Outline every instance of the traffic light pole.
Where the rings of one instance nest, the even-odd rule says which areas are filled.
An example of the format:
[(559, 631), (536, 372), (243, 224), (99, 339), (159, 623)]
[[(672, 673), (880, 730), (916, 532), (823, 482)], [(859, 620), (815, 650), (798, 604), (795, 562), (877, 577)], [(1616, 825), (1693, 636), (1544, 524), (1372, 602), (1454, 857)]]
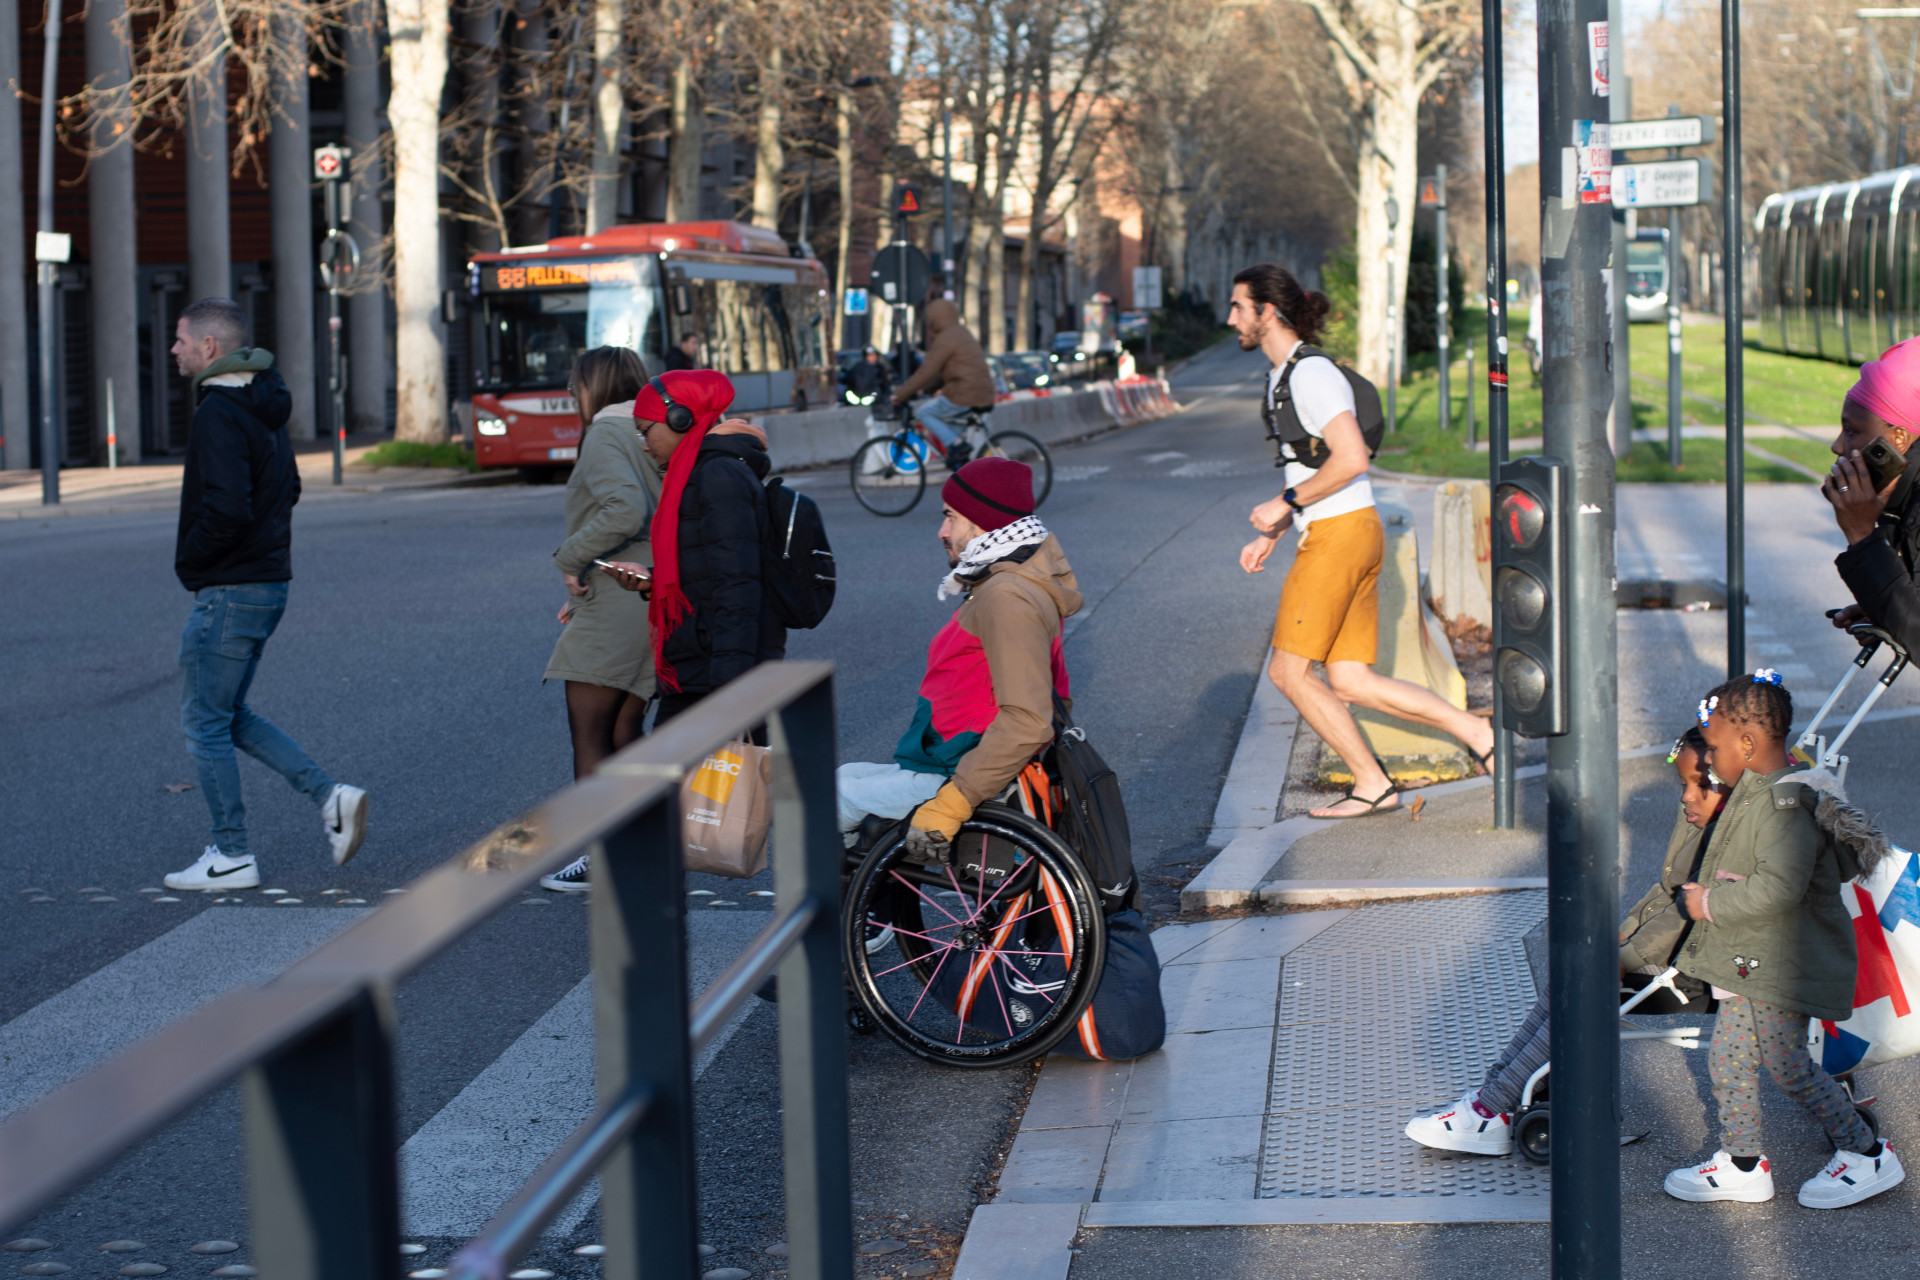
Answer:
[[(1507, 339), (1505, 231), (1503, 53), (1501, 0), (1483, 0), (1483, 59), (1485, 162), (1486, 179), (1488, 340), (1487, 345), (1489, 480), (1496, 492), (1508, 448)], [(1514, 828), (1514, 734), (1504, 726), (1500, 682), (1495, 679), (1492, 723), (1495, 737), (1493, 764), (1494, 825), (1497, 830)], [(1499, 648), (1500, 612), (1495, 608), (1493, 622), (1495, 652)]]
[(1538, 53), (1543, 205), (1542, 291), (1545, 339), (1542, 366), (1544, 448), (1569, 468), (1561, 512), (1568, 553), (1565, 594), (1567, 733), (1548, 739), (1548, 826), (1550, 1014), (1554, 1035), (1551, 1273), (1559, 1280), (1616, 1280), (1620, 1273), (1620, 1167), (1618, 1137), (1617, 917), (1618, 821), (1617, 639), (1614, 592), (1615, 479), (1607, 417), (1613, 393), (1607, 282), (1611, 246), (1610, 151), (1606, 145), (1580, 147), (1608, 124), (1603, 53), (1594, 58), (1591, 47), (1606, 38), (1607, 0), (1560, 0), (1539, 6)]
[(1728, 678), (1740, 677), (1746, 670), (1746, 603), (1744, 541), (1744, 453), (1743, 300), (1740, 122), (1740, 29), (1738, 0), (1722, 0), (1723, 240), (1724, 347), (1726, 420), (1725, 435), (1728, 644)]
[(907, 286), (908, 277), (907, 232), (908, 224), (905, 216), (896, 216), (895, 239), (898, 269), (898, 298), (894, 312), (894, 326), (899, 347), (899, 379), (903, 383), (910, 378), (911, 372), (907, 330), (911, 315)]

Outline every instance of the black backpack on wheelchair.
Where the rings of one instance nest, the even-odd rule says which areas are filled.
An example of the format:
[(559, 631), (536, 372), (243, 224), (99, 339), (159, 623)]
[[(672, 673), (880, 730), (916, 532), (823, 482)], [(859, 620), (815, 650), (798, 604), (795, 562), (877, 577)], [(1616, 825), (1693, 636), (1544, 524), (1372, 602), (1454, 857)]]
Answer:
[(1063, 799), (1061, 828), (1071, 848), (1078, 854), (1096, 885), (1104, 916), (1130, 910), (1137, 905), (1139, 886), (1131, 854), (1130, 829), (1117, 775), (1070, 717), (1065, 701), (1055, 694), (1055, 742), (1042, 754), (1042, 763), (1059, 784)]

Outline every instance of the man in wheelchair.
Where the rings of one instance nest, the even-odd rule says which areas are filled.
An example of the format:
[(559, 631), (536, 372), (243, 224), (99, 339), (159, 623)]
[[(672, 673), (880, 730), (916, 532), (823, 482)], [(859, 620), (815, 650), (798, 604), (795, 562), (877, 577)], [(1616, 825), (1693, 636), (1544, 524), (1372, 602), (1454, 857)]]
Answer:
[(847, 763), (838, 769), (839, 821), (851, 847), (869, 816), (891, 822), (909, 818), (908, 855), (925, 863), (948, 861), (951, 840), (981, 802), (998, 797), (1053, 739), (1054, 696), (1070, 693), (1062, 654), (1063, 624), (1083, 603), (1060, 543), (1035, 516), (1031, 469), (1019, 462), (997, 457), (971, 461), (948, 478), (942, 490), (945, 517), (938, 533), (952, 568), (937, 588), (940, 600), (960, 597), (961, 605), (931, 642), (916, 712), (890, 763)]

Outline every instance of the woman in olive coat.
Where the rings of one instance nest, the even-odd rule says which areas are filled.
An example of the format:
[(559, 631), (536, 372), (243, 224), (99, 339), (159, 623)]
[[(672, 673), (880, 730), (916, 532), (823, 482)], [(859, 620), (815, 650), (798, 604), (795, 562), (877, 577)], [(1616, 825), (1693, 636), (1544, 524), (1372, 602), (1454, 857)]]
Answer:
[(602, 347), (583, 353), (576, 362), (569, 383), (585, 425), (579, 455), (565, 494), (566, 538), (552, 556), (571, 597), (558, 616), (565, 626), (543, 678), (564, 680), (576, 780), (591, 773), (602, 761), (637, 738), (656, 686), (645, 599), (619, 588), (592, 563), (597, 559), (652, 564), (649, 525), (661, 492), (661, 470), (647, 453), (634, 421), (632, 404), (647, 378), (637, 354), (624, 348)]

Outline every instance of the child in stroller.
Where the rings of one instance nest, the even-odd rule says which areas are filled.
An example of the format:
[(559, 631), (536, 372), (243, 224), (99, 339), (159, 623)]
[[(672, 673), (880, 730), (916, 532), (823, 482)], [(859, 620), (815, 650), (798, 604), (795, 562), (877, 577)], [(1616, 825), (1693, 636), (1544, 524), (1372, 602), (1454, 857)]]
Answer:
[[(1660, 876), (1620, 924), (1622, 978), (1629, 983), (1665, 970), (1687, 927), (1675, 901), (1683, 885), (1694, 877), (1701, 849), (1731, 789), (1716, 782), (1708, 768), (1706, 739), (1696, 726), (1676, 741), (1669, 755), (1683, 788), (1680, 807)], [(1513, 1148), (1513, 1117), (1529, 1078), (1549, 1060), (1548, 1006), (1545, 992), (1487, 1072), (1483, 1083), (1445, 1111), (1413, 1118), (1403, 1130), (1408, 1138), (1430, 1148), (1480, 1155), (1508, 1155)], [(1702, 984), (1692, 983), (1693, 990), (1705, 994)]]

